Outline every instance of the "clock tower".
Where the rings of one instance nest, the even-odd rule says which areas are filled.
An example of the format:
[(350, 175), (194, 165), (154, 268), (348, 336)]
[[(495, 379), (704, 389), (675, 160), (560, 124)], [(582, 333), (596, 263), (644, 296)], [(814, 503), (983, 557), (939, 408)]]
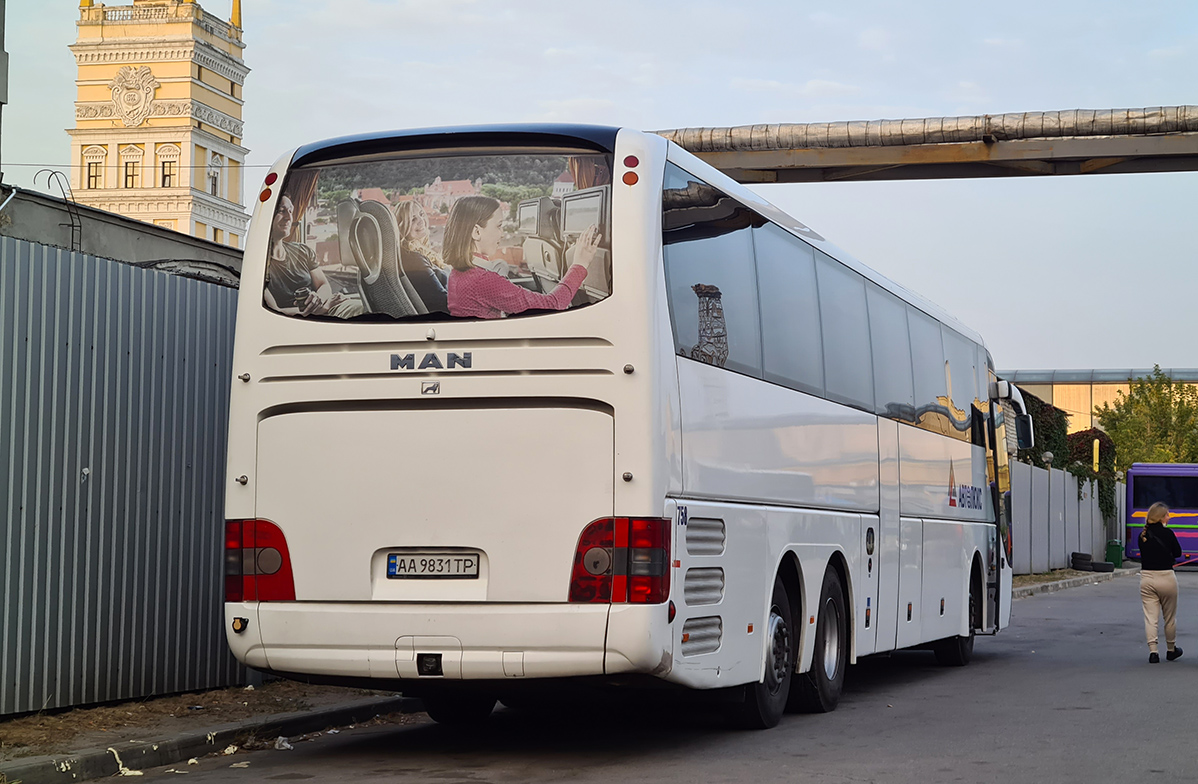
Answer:
[(247, 218), (244, 208), (243, 168), (247, 149), (242, 146), (242, 88), (249, 69), (244, 66), (240, 0), (234, 0), (230, 21), (206, 13), (194, 0), (133, 0), (131, 5), (107, 5), (91, 0), (81, 0), (77, 42), (70, 47), (78, 67), (75, 127), (68, 131), (72, 141), (72, 188), (76, 202), (235, 247), (242, 245)]

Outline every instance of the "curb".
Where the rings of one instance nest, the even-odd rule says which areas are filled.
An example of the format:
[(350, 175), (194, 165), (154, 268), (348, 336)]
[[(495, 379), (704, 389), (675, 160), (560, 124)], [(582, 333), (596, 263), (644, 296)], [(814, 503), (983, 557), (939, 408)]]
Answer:
[(106, 749), (92, 749), (65, 754), (25, 758), (0, 764), (0, 781), (12, 784), (65, 784), (167, 765), (216, 752), (248, 734), (273, 737), (279, 735), (288, 737), (368, 720), (380, 714), (422, 712), (424, 703), (417, 699), (395, 696), (383, 698), (367, 698), (318, 710), (276, 714), (200, 730), (191, 730), (154, 741), (133, 741), (116, 744)]
[(1059, 581), (1021, 587), (1013, 589), (1012, 594), (1013, 599), (1025, 598), (1039, 594), (1056, 592), (1065, 589), (1103, 582), (1116, 578), (1139, 573), (1141, 568), (1137, 567), (1116, 569), (1112, 572), (1091, 574)]

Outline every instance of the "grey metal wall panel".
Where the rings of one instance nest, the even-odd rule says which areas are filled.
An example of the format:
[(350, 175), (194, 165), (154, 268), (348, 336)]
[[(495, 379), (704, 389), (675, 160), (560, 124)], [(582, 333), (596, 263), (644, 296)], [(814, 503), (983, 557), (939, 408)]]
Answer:
[(1064, 511), (1065, 549), (1067, 554), (1081, 550), (1084, 542), (1088, 543), (1088, 539), (1082, 537), (1079, 525), (1079, 502), (1080, 480), (1071, 474), (1066, 473), (1064, 479)]
[(1032, 572), (1031, 544), (1032, 540), (1031, 529), (1031, 492), (1032, 482), (1031, 475), (1032, 467), (1028, 464), (1013, 460), (1009, 462), (1011, 478), (1012, 508), (1012, 565), (1014, 574), (1028, 574)]
[(1105, 527), (1098, 504), (1096, 483), (1090, 482), (1086, 489), (1086, 501), (1083, 505), (1082, 514), (1087, 515), (1090, 522), (1090, 529), (1094, 544), (1094, 556), (1100, 560), (1106, 560), (1106, 548), (1107, 536)]
[(1033, 572), (1038, 573), (1047, 572), (1050, 568), (1050, 542), (1049, 511), (1050, 493), (1049, 470), (1031, 466), (1032, 491), (1031, 496), (1031, 560)]
[(1065, 519), (1065, 481), (1066, 472), (1054, 470), (1050, 470), (1049, 487), (1049, 540), (1050, 544), (1049, 563), (1050, 569), (1066, 568), (1069, 564), (1068, 552), (1066, 548)]
[(1126, 549), (1127, 541), (1126, 496), (1126, 485), (1122, 482), (1117, 482), (1115, 486), (1115, 501), (1117, 523), (1111, 538), (1116, 538), (1120, 540)]
[(1105, 560), (1105, 543), (1102, 539), (1101, 532), (1101, 522), (1093, 519), (1091, 508), (1091, 498), (1095, 489), (1093, 483), (1087, 481), (1080, 484), (1081, 497), (1078, 503), (1079, 515), (1079, 527), (1082, 532), (1083, 541), (1090, 550), (1093, 558), (1098, 561)]
[(222, 508), (227, 412), (236, 292), (228, 288), (4, 237), (0, 241), (0, 496), (3, 606), (0, 645), (0, 715), (227, 685), (244, 678), (224, 642), (221, 599)]

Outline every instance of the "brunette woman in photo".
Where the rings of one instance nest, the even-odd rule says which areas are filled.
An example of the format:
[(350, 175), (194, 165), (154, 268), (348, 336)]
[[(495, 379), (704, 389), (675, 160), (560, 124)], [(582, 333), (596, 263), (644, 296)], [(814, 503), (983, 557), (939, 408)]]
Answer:
[(403, 270), (421, 299), (430, 312), (447, 312), (446, 272), (441, 269), (441, 260), (431, 246), (429, 238), (429, 223), (426, 213), (419, 203), (413, 200), (401, 202), (395, 207), (395, 217), (399, 232), (400, 262)]
[(1158, 617), (1163, 615), (1165, 637), (1167, 646), (1166, 659), (1172, 661), (1182, 656), (1182, 648), (1175, 646), (1178, 585), (1174, 570), (1175, 561), (1182, 556), (1182, 550), (1176, 536), (1166, 525), (1169, 518), (1169, 509), (1164, 503), (1156, 502), (1148, 509), (1145, 526), (1139, 537), (1141, 556), (1141, 570), (1140, 589), (1144, 612), (1147, 643), (1150, 650), (1149, 663), (1159, 663), (1158, 646)]
[(453, 268), (448, 285), (448, 311), (456, 317), (498, 318), (531, 309), (566, 310), (586, 276), (598, 248), (599, 234), (597, 226), (590, 226), (578, 240), (574, 253), (574, 262), (558, 284), (548, 293), (534, 293), (511, 282), (504, 277), (486, 268), (498, 251), (502, 233), (503, 210), (498, 200), (483, 196), (468, 196), (457, 201), (450, 212), (443, 245), (444, 260)]

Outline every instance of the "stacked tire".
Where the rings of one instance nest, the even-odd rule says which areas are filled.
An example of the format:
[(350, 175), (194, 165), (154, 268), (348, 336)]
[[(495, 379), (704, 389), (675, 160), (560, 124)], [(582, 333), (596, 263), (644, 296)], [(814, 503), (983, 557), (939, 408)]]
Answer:
[(1075, 552), (1071, 554), (1071, 565), (1074, 570), (1083, 571), (1103, 572), (1108, 573), (1114, 571), (1114, 564), (1106, 561), (1099, 562), (1093, 561), (1091, 554), (1085, 553)]

